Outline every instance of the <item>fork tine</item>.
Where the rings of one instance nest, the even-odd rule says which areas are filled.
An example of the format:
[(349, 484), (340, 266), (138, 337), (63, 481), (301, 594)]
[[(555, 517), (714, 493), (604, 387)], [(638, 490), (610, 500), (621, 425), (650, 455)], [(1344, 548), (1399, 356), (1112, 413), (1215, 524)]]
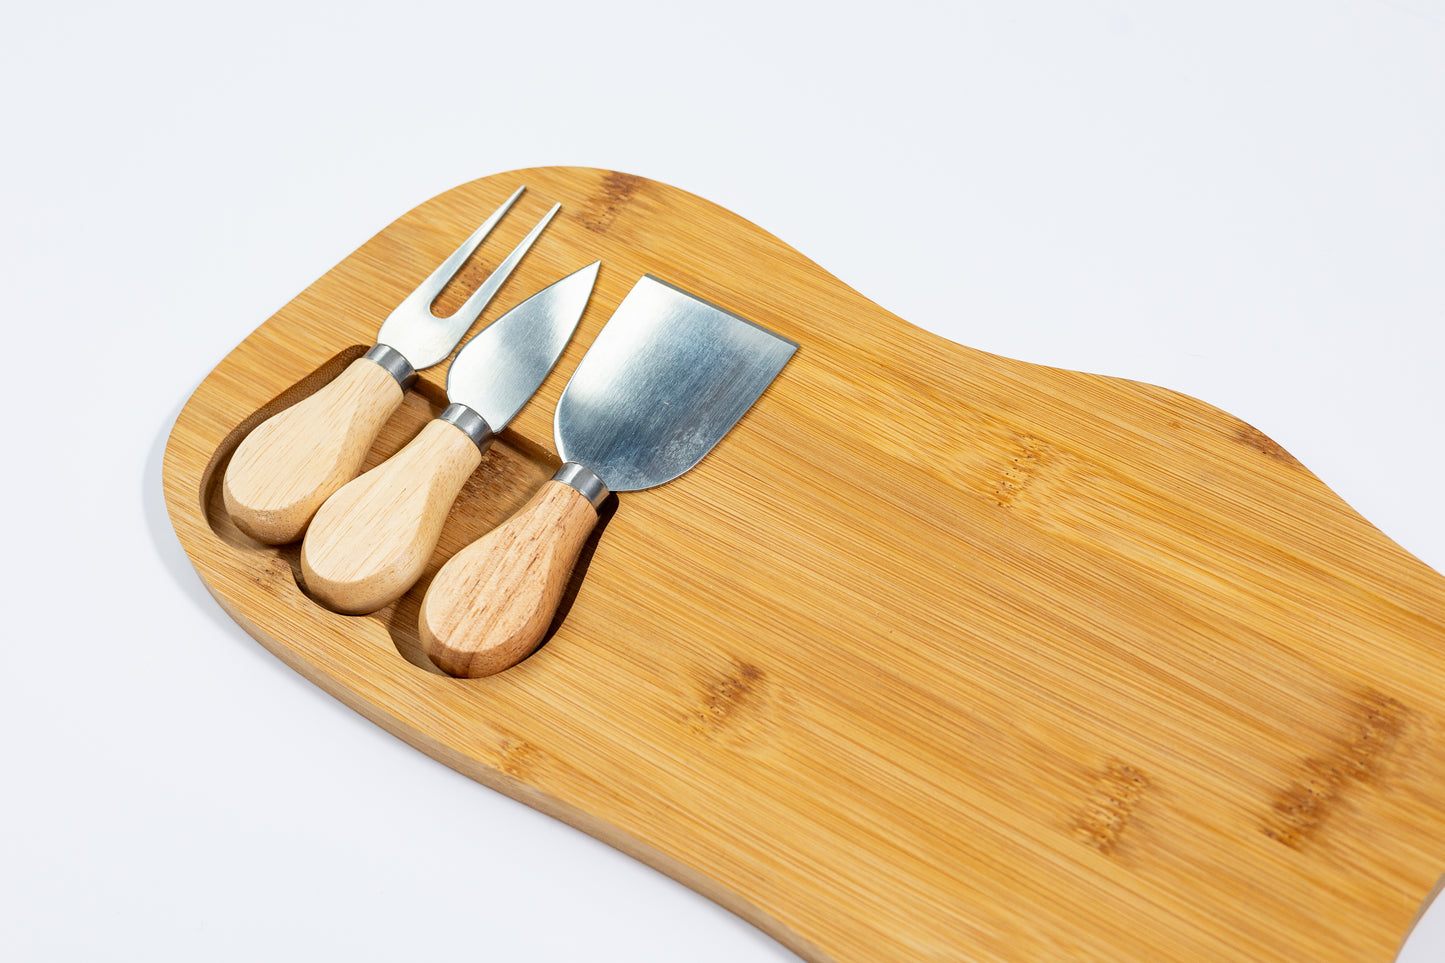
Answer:
[(526, 189), (522, 185), (508, 198), (448, 257), (402, 302), (410, 306), (414, 301), (423, 300), (428, 308), (455, 274)]
[(508, 277), (560, 208), (560, 202), (555, 204), (539, 221), (526, 236), (455, 313), (452, 317), (458, 319), (465, 318), (468, 328), (481, 312), (500, 286)]
[(432, 303), (467, 259), (526, 188), (519, 188), (440, 265), (391, 312), (378, 333), (378, 343), (398, 351), (414, 370), (420, 370), (439, 362), (450, 354), (559, 209), (561, 204), (555, 204), (548, 212), (457, 311), (444, 318), (432, 314)]

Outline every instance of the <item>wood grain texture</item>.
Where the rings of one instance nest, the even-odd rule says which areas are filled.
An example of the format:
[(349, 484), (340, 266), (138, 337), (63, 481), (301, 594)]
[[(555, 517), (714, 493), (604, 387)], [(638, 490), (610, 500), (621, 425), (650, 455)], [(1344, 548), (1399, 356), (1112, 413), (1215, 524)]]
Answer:
[(450, 675), (478, 679), (511, 667), (535, 650), (551, 624), (582, 547), (599, 519), (589, 500), (567, 484), (550, 480), (521, 512), (447, 561), (430, 583), (421, 606), (418, 632), (427, 656)]
[[(1234, 416), (1165, 389), (995, 357), (927, 334), (870, 302), (758, 227), (682, 190), (616, 172), (547, 167), (483, 178), (430, 200), (386, 228), (257, 329), (204, 380), (179, 417), (166, 449), (165, 492), (177, 534), (215, 598), (256, 639), (337, 698), (444, 763), (631, 853), (746, 917), (809, 960), (1389, 960), (1445, 863), (1445, 580), (1383, 536), (1277, 445)], [(550, 420), (559, 392), (604, 321), (639, 276), (651, 272), (802, 344), (782, 376), (700, 465), (672, 483), (622, 499), (584, 549), (553, 636), (519, 665), (485, 679), (449, 679), (421, 656), (416, 617), (429, 574), (392, 606), (364, 619), (336, 616), (297, 588), (294, 550), (257, 545), (229, 525), (214, 483), (246, 425), (288, 389), (370, 339), (379, 321), (486, 211), (524, 182), (518, 224), (556, 199), (564, 209), (496, 301), (498, 313), (561, 274), (603, 258), (598, 284), (572, 345), (455, 504), (437, 554), (455, 553), (502, 521), (555, 470)], [(445, 366), (434, 368), (382, 435), (389, 446), (435, 412)], [(516, 242), (500, 228), (494, 251)]]
[(458, 493), (481, 460), (481, 451), (463, 431), (446, 421), (433, 420), (400, 452), (346, 484), (324, 503), (305, 534), (300, 557), (304, 586), (315, 599), (332, 610), (348, 614), (367, 614), (382, 608), (401, 597), (420, 577), (438, 542), (443, 525)]
[(323, 502), (357, 474), (383, 423), (393, 414), (403, 398), (402, 389), (386, 370), (365, 358), (357, 358), (330, 384), (269, 418), (246, 436), (232, 457), (223, 484), (226, 508), (235, 524), (250, 536), (266, 544), (282, 544), (298, 540)]

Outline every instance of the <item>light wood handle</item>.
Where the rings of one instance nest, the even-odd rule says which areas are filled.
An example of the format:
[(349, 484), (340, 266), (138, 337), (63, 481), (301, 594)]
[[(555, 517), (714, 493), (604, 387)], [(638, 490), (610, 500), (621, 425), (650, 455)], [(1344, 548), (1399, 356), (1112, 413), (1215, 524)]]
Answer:
[(323, 502), (356, 475), (384, 423), (400, 405), (404, 393), (391, 374), (367, 358), (357, 358), (338, 377), (308, 397), (266, 420), (248, 434), (233, 454), (223, 479), (223, 501), (235, 525), (251, 537), (266, 544), (282, 544), (298, 540)]
[(363, 614), (378, 610), (403, 595), (420, 576), (437, 544), (441, 528), (461, 488), (481, 461), (481, 451), (466, 433), (449, 423), (434, 418), (396, 455), (342, 487), (317, 512), (301, 548), (301, 568), (306, 587), (313, 597), (335, 611), (348, 614)]
[(426, 653), (436, 665), (451, 675), (473, 678), (494, 674), (520, 661), (537, 647), (550, 625), (581, 550), (599, 517), (590, 502), (570, 486), (550, 480), (527, 505), (501, 526), (464, 549), (447, 562), (433, 580), (421, 605), (419, 630)]

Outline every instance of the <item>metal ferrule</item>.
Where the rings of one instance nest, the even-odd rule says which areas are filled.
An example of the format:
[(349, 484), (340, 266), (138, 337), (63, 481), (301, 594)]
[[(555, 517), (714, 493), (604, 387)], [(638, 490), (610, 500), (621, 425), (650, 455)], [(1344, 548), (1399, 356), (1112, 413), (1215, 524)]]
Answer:
[(377, 344), (364, 355), (366, 359), (375, 363), (391, 374), (403, 391), (412, 387), (418, 379), (418, 374), (406, 357), (386, 344)]
[(599, 476), (581, 464), (573, 462), (567, 462), (554, 475), (552, 480), (568, 485), (587, 498), (595, 510), (600, 510), (601, 505), (610, 492)]
[(484, 454), (489, 448), (494, 437), (494, 433), (487, 421), (474, 410), (464, 404), (452, 403), (438, 417), (439, 419), (455, 426), (467, 435)]

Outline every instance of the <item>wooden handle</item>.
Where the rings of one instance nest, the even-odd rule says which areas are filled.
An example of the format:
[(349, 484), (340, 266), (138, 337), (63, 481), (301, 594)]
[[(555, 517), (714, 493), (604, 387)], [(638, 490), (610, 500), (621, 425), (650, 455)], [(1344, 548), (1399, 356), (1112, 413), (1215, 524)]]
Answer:
[(464, 549), (447, 562), (433, 580), (421, 605), (419, 630), (426, 653), (435, 664), (451, 675), (473, 678), (494, 674), (520, 661), (537, 647), (550, 625), (579, 553), (598, 520), (597, 512), (584, 496), (564, 483), (549, 481), (525, 507), (501, 526)]
[(391, 374), (370, 359), (357, 358), (331, 383), (299, 402), (273, 416), (251, 431), (234, 452), (223, 480), (223, 502), (232, 520), (245, 534), (266, 544), (281, 544), (298, 540), (323, 502), (357, 474), (381, 427), (402, 402), (403, 392)]
[(342, 487), (317, 512), (301, 548), (301, 568), (306, 587), (313, 597), (335, 611), (350, 614), (364, 614), (378, 610), (403, 595), (420, 576), (436, 546), (443, 523), (464, 483), (481, 461), (481, 450), (461, 429), (435, 418), (398, 454)]

